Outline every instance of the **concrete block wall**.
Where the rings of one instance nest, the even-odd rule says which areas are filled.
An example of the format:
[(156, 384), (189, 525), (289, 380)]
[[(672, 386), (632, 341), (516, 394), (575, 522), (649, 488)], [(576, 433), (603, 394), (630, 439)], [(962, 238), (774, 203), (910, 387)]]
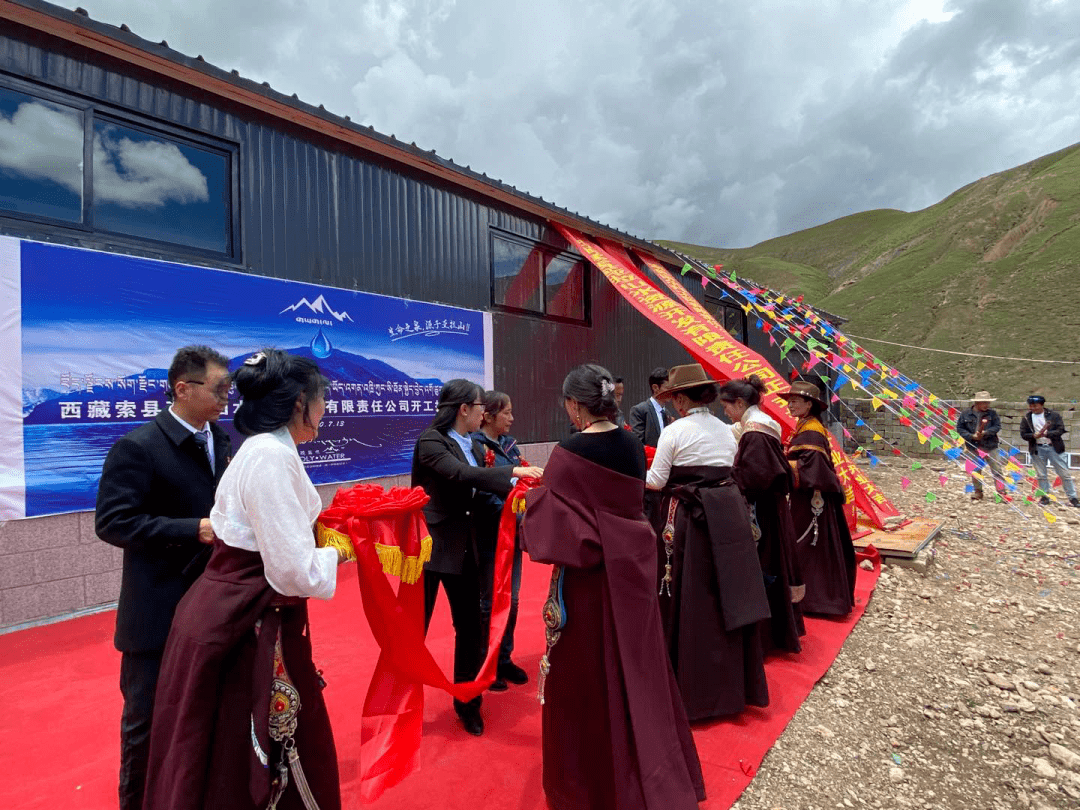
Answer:
[[(94, 513), (85, 512), (12, 521), (0, 525), (0, 633), (95, 609), (106, 609), (114, 605), (118, 597), (123, 551), (99, 540), (94, 531)], [(544, 466), (556, 443), (539, 443), (521, 446), (524, 456), (531, 464)], [(410, 485), (409, 474), (368, 480), (385, 487)], [(328, 505), (337, 489), (348, 484), (318, 486), (324, 505)]]
[[(900, 425), (898, 418), (883, 407), (875, 411), (870, 399), (846, 399), (842, 422), (854, 438), (854, 442), (845, 438), (845, 449), (853, 449), (856, 443), (878, 454), (885, 455), (889, 452), (881, 442), (872, 442), (872, 435), (876, 433), (907, 455), (924, 458), (939, 455), (940, 451), (931, 451), (928, 444), (920, 444), (915, 429)], [(990, 406), (998, 412), (1002, 422), (1000, 437), (1002, 442), (1011, 444), (1023, 452), (1027, 452), (1027, 442), (1020, 438), (1020, 420), (1029, 411), (1026, 402), (1013, 402), (997, 401)], [(1048, 402), (1046, 406), (1062, 415), (1067, 432), (1064, 437), (1067, 452), (1080, 452), (1080, 416), (1075, 402)], [(945, 402), (946, 406), (954, 407), (960, 412), (972, 404), (967, 400)], [(866, 426), (857, 426), (855, 421), (860, 418), (865, 422)]]

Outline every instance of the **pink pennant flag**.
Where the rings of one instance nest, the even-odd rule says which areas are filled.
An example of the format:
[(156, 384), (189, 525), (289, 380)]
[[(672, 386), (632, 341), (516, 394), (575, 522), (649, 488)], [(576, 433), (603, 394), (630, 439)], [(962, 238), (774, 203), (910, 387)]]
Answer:
[(965, 472), (970, 474), (976, 470), (977, 466), (972, 460), (969, 459), (965, 461)]
[(901, 481), (902, 489), (906, 491), (906, 489), (910, 486), (911, 482), (907, 477), (902, 477)]
[(934, 431), (934, 425), (927, 425), (917, 431), (926, 438), (930, 438)]
[(708, 276), (702, 275), (700, 278), (703, 288), (707, 288), (708, 286), (709, 281), (707, 277)]
[(904, 407), (913, 410), (916, 408), (916, 404), (915, 399), (910, 395), (908, 395), (903, 398), (902, 403)]
[(939, 477), (939, 481), (940, 485), (944, 486), (946, 485), (948, 480), (948, 476), (942, 473)]

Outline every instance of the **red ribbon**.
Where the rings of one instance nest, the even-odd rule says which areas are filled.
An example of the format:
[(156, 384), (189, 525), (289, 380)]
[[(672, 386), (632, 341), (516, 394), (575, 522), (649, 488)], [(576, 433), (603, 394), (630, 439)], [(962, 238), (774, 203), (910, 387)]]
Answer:
[(454, 684), (442, 671), (424, 643), (424, 592), (422, 579), (414, 584), (401, 583), (396, 594), (381, 564), (373, 542), (356, 543), (359, 582), (365, 614), (381, 653), (364, 702), (361, 725), (361, 802), (372, 802), (418, 768), (423, 719), (423, 685), (435, 687), (464, 702), (472, 699), (488, 688), (495, 678), (499, 649), (509, 614), (512, 566), (517, 524), (514, 504), (538, 480), (521, 479), (507, 498), (501, 516), (496, 547), (493, 600), (488, 650), (479, 675), (471, 682)]

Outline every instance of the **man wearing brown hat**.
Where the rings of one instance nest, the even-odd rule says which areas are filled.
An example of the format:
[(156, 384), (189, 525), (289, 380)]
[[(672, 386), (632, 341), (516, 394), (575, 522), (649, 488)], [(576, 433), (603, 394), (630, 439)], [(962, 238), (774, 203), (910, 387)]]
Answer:
[(983, 482), (986, 467), (989, 467), (997, 488), (1004, 495), (1005, 485), (998, 456), (999, 434), (1001, 426), (999, 415), (990, 407), (990, 403), (996, 401), (987, 391), (979, 391), (972, 397), (972, 407), (966, 410), (959, 416), (955, 429), (965, 440), (968, 451), (986, 463), (972, 474), (973, 493), (972, 500), (983, 500)]

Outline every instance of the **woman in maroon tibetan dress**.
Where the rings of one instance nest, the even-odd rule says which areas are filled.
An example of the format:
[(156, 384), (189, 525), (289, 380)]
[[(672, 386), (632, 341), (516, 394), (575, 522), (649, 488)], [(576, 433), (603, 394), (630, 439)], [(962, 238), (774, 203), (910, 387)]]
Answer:
[(693, 810), (705, 795), (699, 760), (666, 650), (656, 594), (656, 549), (654, 533), (642, 514), (646, 458), (641, 443), (632, 434), (615, 426), (614, 380), (605, 369), (589, 364), (570, 372), (562, 388), (568, 413), (579, 431), (556, 447), (545, 470), (544, 485), (528, 492), (522, 543), (533, 561), (555, 565), (545, 618), (548, 629), (548, 650), (541, 663), (539, 686), (543, 707), (543, 787), (552, 810)]
[(749, 378), (729, 381), (721, 387), (720, 396), (727, 417), (738, 423), (739, 447), (731, 472), (747, 500), (758, 539), (758, 554), (772, 618), (761, 624), (764, 646), (794, 653), (801, 650), (800, 637), (806, 633), (798, 603), (803, 597), (804, 589), (795, 554), (795, 534), (787, 498), (793, 483), (791, 469), (783, 452), (780, 425), (758, 408), (765, 385), (754, 375)]
[(334, 548), (316, 548), (312, 527), (322, 503), (304, 468), (295, 445), (315, 438), (324, 408), (325, 380), (312, 360), (269, 349), (248, 358), (233, 378), (244, 401), (235, 416), (236, 427), (248, 437), (220, 481), (210, 519), (216, 536), (210, 563), (178, 606), (167, 643), (157, 691), (144, 807), (148, 810), (256, 810), (276, 801), (276, 808), (334, 810), (341, 807), (336, 750), (307, 631), (307, 597), (330, 598), (336, 589), (336, 570), (344, 555)]
[(793, 384), (789, 393), (779, 395), (788, 401), (789, 412), (799, 421), (785, 451), (794, 475), (794, 488), (789, 499), (796, 536), (796, 554), (806, 587), (806, 594), (799, 607), (806, 613), (846, 616), (854, 605), (856, 561), (853, 543), (843, 510), (845, 495), (832, 461), (828, 434), (819, 416), (827, 407), (816, 384), (801, 381)]

